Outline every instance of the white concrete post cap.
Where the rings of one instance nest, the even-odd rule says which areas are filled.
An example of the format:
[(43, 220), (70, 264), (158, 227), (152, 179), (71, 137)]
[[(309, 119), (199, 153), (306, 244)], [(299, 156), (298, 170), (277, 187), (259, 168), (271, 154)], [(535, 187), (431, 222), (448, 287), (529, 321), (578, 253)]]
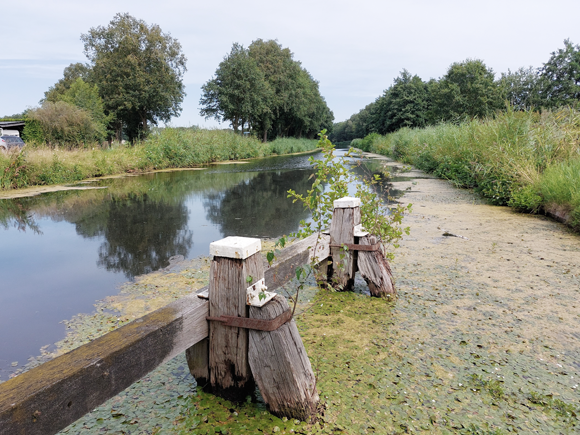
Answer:
[(361, 203), (361, 202), (360, 198), (347, 197), (343, 197), (333, 202), (333, 207), (336, 208), (351, 208), (360, 207)]
[(235, 259), (245, 259), (261, 250), (261, 239), (232, 236), (220, 240), (210, 243), (210, 255)]

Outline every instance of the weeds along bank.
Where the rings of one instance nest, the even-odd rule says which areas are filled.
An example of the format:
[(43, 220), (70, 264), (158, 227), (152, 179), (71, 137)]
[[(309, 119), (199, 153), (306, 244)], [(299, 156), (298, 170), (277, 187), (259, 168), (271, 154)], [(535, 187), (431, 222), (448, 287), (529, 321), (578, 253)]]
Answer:
[(446, 124), (420, 129), (403, 129), (385, 136), (372, 134), (352, 145), (369, 151), (384, 154), (451, 181), (460, 187), (472, 188), (497, 205), (508, 205), (523, 212), (534, 212), (543, 211), (554, 214), (576, 229), (580, 229), (580, 112), (571, 108), (551, 112), (516, 112), (512, 110), (481, 121), (476, 120), (458, 125)]
[(194, 167), (214, 162), (262, 157), (277, 154), (286, 154), (309, 151), (316, 148), (316, 140), (281, 138), (269, 143), (263, 143), (252, 137), (244, 137), (229, 131), (173, 128), (167, 128), (156, 131), (146, 140), (135, 145), (121, 145), (106, 149), (102, 149), (98, 146), (79, 149), (54, 148), (43, 146), (27, 145), (20, 154), (0, 154), (0, 189), (11, 189), (32, 186), (68, 183), (80, 181), (88, 178), (127, 173), (143, 172), (157, 169)]

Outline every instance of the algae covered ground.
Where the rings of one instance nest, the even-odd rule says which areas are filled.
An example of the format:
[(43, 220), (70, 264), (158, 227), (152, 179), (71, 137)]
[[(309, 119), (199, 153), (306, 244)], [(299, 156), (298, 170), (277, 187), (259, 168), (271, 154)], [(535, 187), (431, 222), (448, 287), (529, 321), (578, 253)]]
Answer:
[[(315, 424), (283, 419), (270, 415), (258, 394), (243, 404), (234, 404), (198, 391), (181, 355), (67, 428), (62, 433), (200, 434), (285, 433), (370, 434), (428, 433), (433, 434), (580, 434), (580, 237), (559, 224), (541, 216), (516, 214), (505, 207), (489, 206), (468, 191), (457, 190), (445, 181), (427, 178), (415, 170), (395, 180), (395, 188), (407, 192), (401, 201), (413, 203), (414, 212), (404, 222), (411, 227), (411, 236), (405, 237), (392, 265), (400, 297), (394, 302), (367, 297), (360, 285), (355, 293), (314, 292), (296, 320), (318, 380), (318, 388), (326, 409)], [(72, 319), (68, 340), (58, 345), (64, 351), (202, 286), (207, 282), (208, 261), (200, 259), (180, 262), (126, 285), (119, 295), (98, 303), (96, 313)]]

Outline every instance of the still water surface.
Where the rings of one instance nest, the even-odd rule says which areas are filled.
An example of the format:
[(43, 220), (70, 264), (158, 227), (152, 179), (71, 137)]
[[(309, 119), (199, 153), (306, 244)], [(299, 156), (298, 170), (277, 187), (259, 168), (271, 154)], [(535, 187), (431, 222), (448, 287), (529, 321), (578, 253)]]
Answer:
[(94, 301), (117, 293), (118, 284), (167, 266), (171, 256), (183, 255), (186, 259), (208, 254), (210, 242), (232, 235), (251, 237), (277, 237), (297, 230), (300, 220), (310, 218), (302, 206), (287, 199), (288, 188), (304, 194), (311, 183), (310, 176), (313, 172), (306, 155), (259, 159), (243, 164), (214, 165), (203, 170), (164, 172), (125, 178), (103, 180), (90, 184), (104, 189), (47, 193), (36, 197), (0, 201), (0, 382), (7, 379), (14, 361), (23, 366), (29, 357), (38, 355), (40, 347), (60, 340), (65, 334), (64, 325), (59, 322), (81, 312), (92, 312)]

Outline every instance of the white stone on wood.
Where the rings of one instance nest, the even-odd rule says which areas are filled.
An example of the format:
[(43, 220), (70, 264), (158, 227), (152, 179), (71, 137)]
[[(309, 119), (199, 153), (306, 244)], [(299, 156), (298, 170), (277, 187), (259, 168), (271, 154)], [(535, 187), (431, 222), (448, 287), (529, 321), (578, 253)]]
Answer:
[(362, 224), (361, 224), (354, 226), (354, 236), (357, 237), (363, 237), (369, 235), (369, 234), (362, 226)]
[[(276, 293), (268, 292), (266, 291), (268, 287), (265, 284), (265, 280), (261, 279), (255, 283), (251, 286), (247, 288), (247, 305), (258, 307), (262, 307), (264, 305), (276, 296)], [(263, 294), (262, 299), (260, 299), (260, 294)]]
[(245, 259), (253, 255), (261, 250), (261, 239), (232, 236), (210, 243), (210, 255), (234, 259)]
[(360, 207), (361, 203), (361, 202), (360, 198), (347, 197), (343, 197), (333, 202), (333, 207), (336, 208), (351, 208)]

